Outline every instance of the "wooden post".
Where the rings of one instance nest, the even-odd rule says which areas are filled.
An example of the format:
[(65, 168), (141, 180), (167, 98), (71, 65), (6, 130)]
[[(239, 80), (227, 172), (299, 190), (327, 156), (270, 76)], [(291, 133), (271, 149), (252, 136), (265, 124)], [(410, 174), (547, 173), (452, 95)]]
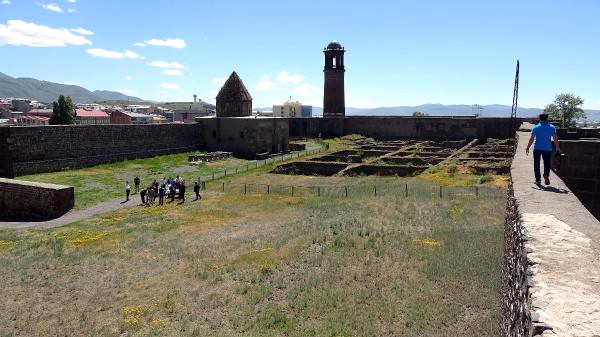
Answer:
[(478, 197), (479, 196), (478, 187), (479, 186), (475, 186), (475, 196)]
[(226, 191), (225, 190), (225, 184), (226, 183), (222, 182), (222, 192)]
[(408, 197), (408, 186), (409, 185), (405, 184), (405, 197)]
[(212, 175), (212, 180), (216, 179), (215, 178), (215, 174), (213, 170)]
[(321, 195), (321, 192), (320, 187), (319, 185), (317, 190), (318, 192), (318, 197), (322, 196)]
[(225, 168), (224, 170), (224, 176), (228, 175), (227, 174), (227, 170)]
[(206, 182), (203, 181), (202, 184), (202, 190), (206, 190)]
[(270, 194), (270, 185), (267, 185), (267, 194)]
[(291, 189), (291, 195), (294, 196), (294, 187), (292, 184)]
[(442, 186), (439, 186), (439, 197), (442, 198)]
[(246, 169), (248, 172), (249, 168), (249, 164), (246, 165)]
[(345, 189), (345, 197), (348, 197), (348, 190), (346, 186), (344, 187)]
[(244, 194), (247, 194), (247, 185), (248, 184), (244, 183)]
[(374, 186), (374, 195), (376, 198), (377, 194), (377, 188), (378, 187)]
[(238, 169), (236, 166), (235, 173), (238, 174)]

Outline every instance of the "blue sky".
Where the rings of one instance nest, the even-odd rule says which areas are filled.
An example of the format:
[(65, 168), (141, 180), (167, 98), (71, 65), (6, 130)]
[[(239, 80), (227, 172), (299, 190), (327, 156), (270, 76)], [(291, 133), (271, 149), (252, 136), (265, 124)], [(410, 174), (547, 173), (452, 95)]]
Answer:
[(255, 108), (283, 102), (289, 97), (318, 106), (322, 106), (323, 68), (323, 48), (334, 38), (346, 47), (346, 91), (347, 107), (374, 107), (431, 103), (454, 104), (511, 104), (516, 59), (521, 61), (520, 107), (540, 107), (552, 101), (556, 93), (573, 92), (585, 99), (585, 107), (600, 109), (600, 1), (459, 1), (311, 1), (209, 1), (63, 0), (0, 0), (0, 71), (14, 77), (29, 77), (63, 83), (74, 83), (90, 89), (119, 90), (142, 98), (156, 100), (191, 100), (192, 93), (211, 103), (222, 82), (233, 70), (237, 71), (253, 96)]

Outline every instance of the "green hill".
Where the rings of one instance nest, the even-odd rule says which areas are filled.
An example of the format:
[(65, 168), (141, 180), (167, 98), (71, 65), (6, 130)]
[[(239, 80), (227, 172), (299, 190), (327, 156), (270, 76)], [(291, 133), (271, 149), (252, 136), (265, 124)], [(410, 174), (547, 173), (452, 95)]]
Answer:
[(0, 97), (6, 97), (25, 98), (47, 103), (55, 101), (60, 94), (70, 96), (75, 103), (89, 103), (97, 101), (116, 100), (120, 100), (134, 102), (140, 102), (144, 100), (132, 96), (128, 96), (118, 92), (99, 90), (93, 92), (76, 85), (69, 85), (39, 80), (31, 78), (14, 78), (0, 72)]

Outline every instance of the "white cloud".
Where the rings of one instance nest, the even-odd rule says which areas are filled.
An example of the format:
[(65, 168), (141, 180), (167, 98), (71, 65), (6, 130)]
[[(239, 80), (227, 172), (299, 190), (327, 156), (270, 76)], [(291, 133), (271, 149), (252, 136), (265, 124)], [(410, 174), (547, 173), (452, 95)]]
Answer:
[(183, 75), (183, 73), (181, 70), (177, 69), (165, 69), (160, 73), (164, 75), (179, 76)]
[(153, 61), (148, 64), (149, 65), (154, 67), (167, 68), (182, 69), (185, 67), (184, 66), (177, 62), (157, 61)]
[(76, 3), (76, 0), (68, 0), (69, 3)]
[(1, 3), (3, 5), (10, 5), (11, 3), (11, 1), (9, 0), (2, 0)]
[(153, 39), (149, 40), (144, 41), (147, 45), (171, 47), (179, 49), (186, 47), (186, 42), (182, 39), (168, 39), (164, 40), (158, 39)]
[(165, 82), (161, 84), (160, 83), (160, 87), (164, 89), (168, 89), (172, 90), (179, 89), (180, 87), (180, 86), (174, 83), (171, 83)]
[(63, 28), (56, 29), (41, 25), (25, 22), (21, 20), (9, 20), (6, 25), (0, 23), (0, 45), (32, 46), (33, 47), (53, 47), (71, 45), (76, 45), (93, 44), (85, 37), (80, 35), (74, 34), (67, 29)]
[(297, 74), (292, 74), (286, 71), (281, 71), (278, 75), (276, 79), (278, 82), (285, 83), (291, 83), (298, 84), (304, 81), (304, 76)]
[(278, 83), (270, 81), (268, 77), (269, 76), (264, 75), (262, 80), (254, 87), (254, 90), (260, 91), (277, 90), (282, 90), (278, 85), (277, 87)]
[(92, 35), (95, 33), (91, 31), (83, 28), (76, 28), (74, 29), (69, 29), (73, 32), (82, 35)]
[(132, 76), (129, 76), (129, 75), (124, 78), (129, 81), (132, 80)]
[(311, 97), (317, 94), (322, 94), (322, 89), (319, 88), (313, 85), (306, 83), (303, 84), (298, 86), (297, 86), (294, 91), (299, 95), (303, 97)]
[(70, 13), (74, 13), (75, 11), (75, 9), (71, 8), (70, 8), (66, 10)]
[(124, 50), (123, 52), (104, 50), (106, 49), (94, 48), (96, 49), (88, 49), (86, 52), (91, 55), (97, 57), (117, 59), (142, 59), (144, 58), (134, 52), (128, 50)]
[(139, 43), (134, 43), (134, 46), (143, 47), (147, 46), (143, 43), (137, 42)]
[(56, 12), (60, 13), (64, 12), (63, 11), (58, 4), (53, 3), (49, 4), (35, 3), (37, 4), (45, 9)]
[(135, 92), (133, 90), (129, 89), (117, 89), (114, 91), (121, 93), (125, 95), (131, 95)]
[(598, 102), (587, 103), (583, 105), (583, 108), (586, 109), (596, 110), (600, 110), (600, 101), (596, 101)]
[(227, 78), (216, 78), (212, 80), (214, 81), (212, 82), (222, 85), (226, 82)]

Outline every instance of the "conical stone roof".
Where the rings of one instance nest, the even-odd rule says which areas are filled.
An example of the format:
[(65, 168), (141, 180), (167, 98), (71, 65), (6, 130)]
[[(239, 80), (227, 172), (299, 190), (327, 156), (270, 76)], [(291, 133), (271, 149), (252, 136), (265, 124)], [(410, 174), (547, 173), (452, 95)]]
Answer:
[(216, 98), (217, 100), (230, 102), (234, 101), (251, 101), (252, 98), (242, 81), (234, 70), (222, 87), (219, 92)]

